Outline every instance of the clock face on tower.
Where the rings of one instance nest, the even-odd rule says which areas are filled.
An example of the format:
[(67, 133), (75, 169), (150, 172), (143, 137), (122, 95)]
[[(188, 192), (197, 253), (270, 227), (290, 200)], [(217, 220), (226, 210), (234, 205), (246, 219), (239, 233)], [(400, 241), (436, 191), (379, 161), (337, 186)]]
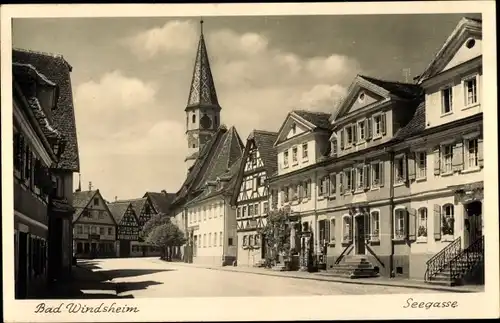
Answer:
[(212, 122), (210, 118), (210, 117), (205, 114), (204, 114), (200, 120), (200, 124), (202, 128), (207, 129), (211, 128)]

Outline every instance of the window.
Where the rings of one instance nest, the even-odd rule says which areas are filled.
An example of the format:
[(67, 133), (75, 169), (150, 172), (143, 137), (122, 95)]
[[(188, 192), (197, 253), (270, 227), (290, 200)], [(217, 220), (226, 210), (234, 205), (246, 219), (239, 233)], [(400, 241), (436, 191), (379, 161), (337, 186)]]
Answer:
[(207, 218), (207, 213), (206, 215), (207, 211), (206, 213), (206, 207), (203, 207), (203, 220), (205, 221)]
[(211, 247), (212, 245), (212, 235), (210, 232), (208, 235), (208, 246)]
[(96, 234), (97, 232), (97, 227), (93, 226), (91, 226), (91, 232), (92, 234)]
[(479, 139), (475, 138), (474, 139), (470, 139), (466, 140), (466, 146), (465, 144), (466, 152), (465, 150), (466, 156), (466, 165), (465, 165), (467, 169), (472, 169), (478, 167), (478, 140)]
[(348, 126), (345, 128), (346, 134), (346, 146), (351, 146), (354, 141), (353, 127), (352, 126)]
[(305, 198), (309, 198), (310, 196), (310, 180), (308, 180), (304, 182), (303, 187), (303, 197)]
[(302, 146), (302, 159), (305, 160), (303, 161), (308, 160), (308, 143), (303, 143)]
[(443, 146), (443, 171), (444, 173), (448, 173), (452, 172), (453, 149), (453, 145), (449, 144), (451, 145), (447, 145)]
[(242, 211), (242, 217), (246, 217), (247, 215), (247, 206), (245, 206), (247, 205), (243, 206)]
[(297, 157), (298, 149), (297, 147), (293, 147), (292, 150), (292, 163), (295, 164), (296, 164), (298, 160)]
[(332, 174), (330, 174), (329, 177), (330, 182), (329, 185), (329, 196), (334, 196), (336, 192), (336, 174), (334, 173)]
[(354, 175), (353, 177), (354, 171), (350, 169), (349, 169), (345, 171), (344, 172), (345, 186), (345, 190), (348, 191), (352, 191), (353, 189)]
[(360, 166), (356, 168), (356, 174), (357, 178), (356, 179), (356, 183), (357, 185), (356, 190), (363, 190), (364, 188), (364, 167), (362, 166)]
[(224, 245), (223, 244), (223, 234), (221, 231), (219, 235), (220, 242), (220, 246)]
[(395, 159), (394, 165), (395, 179), (394, 177), (395, 183), (396, 184), (403, 183), (405, 180), (405, 161), (404, 157), (399, 157)]
[(268, 203), (267, 201), (263, 203), (263, 214), (266, 215), (269, 211), (269, 201)]
[(332, 156), (336, 156), (337, 154), (337, 148), (338, 150), (337, 144), (338, 146), (337, 139), (335, 138), (331, 140), (331, 154)]
[(99, 229), (99, 233), (100, 235), (104, 235), (105, 233), (105, 228), (104, 227), (100, 227)]
[(427, 237), (427, 208), (420, 208), (418, 211), (418, 221), (417, 238), (420, 239), (426, 239)]
[(260, 207), (259, 203), (258, 203), (254, 205), (254, 211), (255, 215), (258, 215), (256, 216), (260, 215)]
[(109, 227), (107, 231), (108, 231), (108, 235), (112, 235), (113, 233), (113, 228)]
[(283, 164), (285, 168), (288, 167), (288, 160), (289, 156), (288, 155), (288, 151), (284, 151), (283, 156)]
[(400, 239), (404, 239), (405, 235), (405, 216), (406, 210), (402, 208), (394, 210), (394, 238), (400, 240)]
[(351, 217), (348, 215), (344, 215), (343, 217), (342, 236), (342, 240), (343, 242), (347, 242), (352, 240), (351, 231)]
[(203, 234), (203, 247), (206, 247), (207, 246), (206, 241), (206, 234)]
[(228, 246), (233, 246), (233, 238), (228, 238)]
[(216, 232), (214, 233), (213, 246), (216, 247), (217, 245), (217, 233)]
[(452, 204), (447, 204), (443, 206), (442, 219), (442, 231), (443, 235), (449, 235), (453, 236), (454, 234), (454, 205)]
[(248, 204), (248, 214), (250, 217), (254, 215), (254, 207), (251, 203), (249, 206)]
[(99, 199), (98, 198), (94, 198), (93, 201), (94, 206), (100, 205), (99, 204)]
[(330, 240), (330, 233), (329, 224), (330, 224), (329, 220), (325, 220), (327, 219), (318, 221), (319, 231), (319, 239), (320, 245), (324, 245), (324, 244), (329, 242)]
[(241, 216), (241, 207), (238, 207), (237, 210), (237, 218), (240, 218)]
[(333, 242), (335, 241), (335, 229), (336, 225), (335, 218), (332, 218), (330, 221), (330, 241)]
[(193, 114), (192, 117), (192, 123), (196, 123), (196, 114)]
[(104, 219), (104, 212), (102, 211), (98, 211), (98, 218), (100, 219)]
[(88, 234), (89, 232), (89, 226), (88, 225), (84, 225), (83, 228), (83, 232), (84, 234)]
[(358, 123), (358, 132), (359, 140), (361, 141), (365, 140), (366, 136), (366, 123), (364, 119), (363, 121), (359, 122)]
[(375, 241), (379, 241), (380, 239), (380, 212), (378, 211), (372, 211), (370, 214), (370, 240)]
[(446, 88), (441, 91), (442, 101), (442, 114), (452, 113), (452, 100), (453, 98), (452, 93), (452, 89), (453, 88), (449, 87), (447, 88)]
[(464, 80), (464, 84), (465, 102), (465, 107), (470, 106), (477, 103), (478, 102), (477, 97), (477, 78), (475, 75), (474, 77)]
[(83, 234), (83, 227), (80, 225), (78, 225), (76, 226), (77, 230), (78, 235), (79, 234)]
[(248, 241), (249, 246), (253, 246), (254, 244), (254, 237), (255, 236), (251, 235), (249, 237), (249, 243)]
[(372, 171), (371, 178), (371, 184), (372, 188), (378, 187), (380, 185), (381, 181), (381, 170), (380, 163), (375, 163), (371, 164), (371, 173)]
[(320, 180), (320, 186), (318, 192), (318, 196), (326, 196), (328, 193), (328, 184), (329, 178), (327, 175)]
[(377, 115), (373, 117), (373, 136), (376, 137), (380, 137), (382, 134), (382, 115)]
[(257, 233), (254, 238), (255, 247), (256, 246), (260, 246), (260, 237)]
[(416, 178), (418, 179), (422, 179), (426, 178), (427, 169), (426, 166), (426, 152), (417, 152), (416, 155), (416, 163), (417, 169)]
[(292, 124), (291, 127), (292, 134), (295, 135), (296, 133), (296, 124)]

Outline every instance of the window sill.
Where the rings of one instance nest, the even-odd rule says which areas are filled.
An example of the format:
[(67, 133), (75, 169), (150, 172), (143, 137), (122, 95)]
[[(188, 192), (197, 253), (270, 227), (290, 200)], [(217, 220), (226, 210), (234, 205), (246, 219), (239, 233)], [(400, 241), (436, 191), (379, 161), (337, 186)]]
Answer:
[(292, 168), (294, 166), (298, 166), (298, 161), (296, 161), (292, 163)]
[(398, 182), (394, 184), (394, 187), (399, 187), (405, 185), (405, 182)]
[(452, 171), (448, 171), (450, 172), (441, 173), (441, 175), (440, 173), (441, 177), (445, 177), (453, 175), (455, 173)]
[(478, 102), (468, 105), (465, 106), (461, 109), (462, 111), (474, 108), (479, 106), (480, 104), (481, 103)]
[(440, 118), (441, 116), (441, 118), (446, 117), (453, 114), (453, 109), (452, 111), (441, 114)]
[(366, 139), (364, 138), (362, 139), (359, 140), (361, 141), (356, 142), (356, 145), (361, 145), (366, 143)]
[(452, 235), (443, 235), (441, 239), (442, 242), (450, 242), (454, 241), (454, 236)]
[(309, 198), (304, 198), (304, 200), (303, 198), (301, 202), (303, 203), (307, 203), (309, 200)]
[(380, 239), (370, 239), (369, 242), (371, 245), (380, 245)]
[(463, 170), (459, 173), (463, 174), (472, 173), (480, 171), (482, 169), (478, 166), (475, 167)]
[(427, 237), (419, 237), (416, 239), (416, 243), (427, 243)]
[(380, 187), (378, 186), (373, 186), (369, 189), (372, 191), (380, 190)]
[(418, 182), (422, 182), (426, 181), (426, 177), (422, 177), (420, 178), (416, 178), (415, 181)]
[(350, 240), (344, 240), (340, 243), (344, 246), (345, 246), (353, 242)]
[(405, 237), (394, 237), (392, 240), (395, 242), (401, 242), (405, 241)]
[(331, 241), (328, 243), (328, 247), (335, 247), (335, 241)]
[(376, 134), (378, 135), (374, 135), (372, 139), (373, 140), (377, 140), (382, 138), (383, 137), (382, 134)]
[(289, 165), (285, 165), (284, 164), (283, 169), (288, 169), (289, 167)]
[(310, 161), (309, 160), (308, 158), (303, 158), (302, 161), (302, 163), (306, 163)]
[(318, 201), (326, 199), (325, 198), (325, 196), (318, 196)]

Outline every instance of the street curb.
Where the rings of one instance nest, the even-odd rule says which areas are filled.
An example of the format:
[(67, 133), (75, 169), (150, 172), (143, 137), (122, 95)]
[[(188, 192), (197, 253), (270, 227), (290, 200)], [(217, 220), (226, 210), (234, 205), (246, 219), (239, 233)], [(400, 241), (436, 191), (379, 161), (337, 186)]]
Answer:
[(463, 289), (449, 288), (445, 286), (427, 286), (408, 284), (409, 285), (401, 284), (396, 284), (373, 281), (356, 281), (356, 279), (351, 280), (335, 279), (336, 278), (330, 279), (314, 276), (307, 277), (294, 275), (282, 275), (274, 273), (261, 272), (257, 272), (242, 270), (236, 270), (228, 269), (223, 267), (219, 268), (215, 267), (195, 266), (191, 266), (188, 264), (175, 262), (174, 264), (180, 264), (181, 266), (185, 266), (208, 269), (211, 270), (223, 271), (241, 273), (246, 273), (258, 275), (279, 277), (288, 278), (319, 281), (351, 284), (384, 286), (388, 287), (409, 288), (419, 289), (426, 290), (431, 290), (444, 292), (463, 293), (477, 293), (482, 291), (467, 290)]

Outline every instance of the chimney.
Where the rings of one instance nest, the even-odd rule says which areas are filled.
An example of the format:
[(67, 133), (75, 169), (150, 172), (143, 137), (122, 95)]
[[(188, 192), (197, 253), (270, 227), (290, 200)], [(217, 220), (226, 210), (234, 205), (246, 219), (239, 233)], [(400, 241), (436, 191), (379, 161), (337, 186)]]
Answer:
[(118, 197), (117, 196), (114, 197), (115, 201), (115, 203), (118, 199)]
[(93, 190), (92, 189), (92, 183), (90, 180), (88, 184), (89, 187), (89, 191)]
[(165, 194), (163, 195), (168, 195), (166, 191), (167, 190), (161, 190), (161, 193)]

